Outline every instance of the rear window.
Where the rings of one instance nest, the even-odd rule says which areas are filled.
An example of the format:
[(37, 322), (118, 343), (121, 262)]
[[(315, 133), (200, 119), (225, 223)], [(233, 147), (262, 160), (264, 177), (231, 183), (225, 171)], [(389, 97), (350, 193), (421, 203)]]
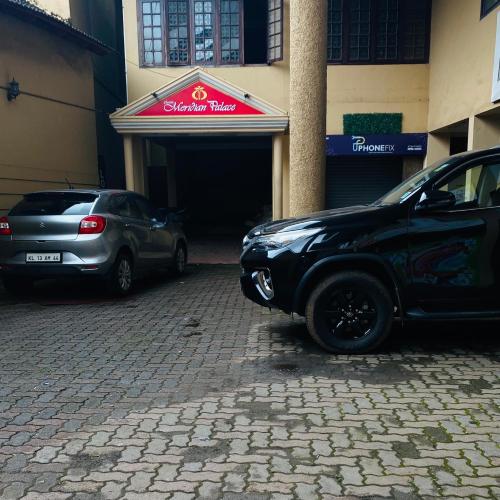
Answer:
[(98, 195), (82, 193), (36, 193), (27, 195), (10, 211), (9, 215), (14, 216), (65, 215), (88, 215)]

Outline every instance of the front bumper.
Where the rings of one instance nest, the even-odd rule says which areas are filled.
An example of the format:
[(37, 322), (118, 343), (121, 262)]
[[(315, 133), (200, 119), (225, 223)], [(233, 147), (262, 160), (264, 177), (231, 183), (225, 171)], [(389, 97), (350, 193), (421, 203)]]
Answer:
[[(257, 248), (246, 248), (241, 257), (241, 270), (240, 281), (242, 292), (247, 298), (260, 305), (271, 308), (276, 308), (288, 313), (293, 312), (294, 295), (298, 282), (304, 271), (304, 257), (286, 248), (278, 250), (268, 250)], [(265, 297), (269, 290), (258, 281), (256, 273), (264, 272), (272, 289), (271, 297)]]

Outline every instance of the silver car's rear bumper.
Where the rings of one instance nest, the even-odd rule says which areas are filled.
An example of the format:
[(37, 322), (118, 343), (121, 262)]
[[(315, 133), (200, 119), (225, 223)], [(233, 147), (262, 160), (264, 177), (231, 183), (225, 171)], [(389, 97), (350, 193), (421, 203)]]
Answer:
[[(39, 277), (49, 277), (65, 275), (80, 275), (85, 274), (102, 275), (107, 273), (112, 266), (116, 257), (106, 239), (98, 235), (80, 235), (75, 240), (51, 241), (26, 241), (12, 240), (5, 237), (0, 237), (0, 272), (6, 274)], [(26, 263), (26, 252), (41, 253), (61, 253), (62, 259), (60, 263)]]

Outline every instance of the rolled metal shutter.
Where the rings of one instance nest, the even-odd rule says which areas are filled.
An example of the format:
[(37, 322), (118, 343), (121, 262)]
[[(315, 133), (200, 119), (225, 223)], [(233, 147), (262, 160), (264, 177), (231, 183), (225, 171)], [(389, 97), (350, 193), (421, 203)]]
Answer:
[(402, 157), (327, 157), (326, 182), (326, 208), (329, 209), (371, 203), (376, 200), (402, 182)]

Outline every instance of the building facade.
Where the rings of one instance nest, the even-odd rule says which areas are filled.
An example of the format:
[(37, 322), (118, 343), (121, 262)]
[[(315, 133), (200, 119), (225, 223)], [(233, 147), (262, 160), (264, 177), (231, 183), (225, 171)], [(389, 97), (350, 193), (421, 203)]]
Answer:
[[(124, 140), (128, 187), (147, 193), (158, 206), (186, 207), (200, 226), (211, 224), (223, 215), (233, 221), (254, 220), (271, 211), (275, 218), (372, 201), (413, 172), (448, 154), (499, 143), (500, 138), (496, 122), (498, 106), (491, 97), (499, 1), (491, 0), (286, 0), (123, 0), (128, 103), (110, 118)], [(227, 110), (212, 108), (204, 101), (231, 102)]]
[(0, 106), (0, 211), (4, 212), (12, 207), (24, 193), (41, 189), (67, 188), (69, 182), (75, 186), (99, 186), (97, 162), (96, 125), (95, 117), (92, 54), (105, 54), (109, 50), (103, 44), (64, 22), (25, 2), (2, 0), (0, 4), (0, 72), (2, 76)]

